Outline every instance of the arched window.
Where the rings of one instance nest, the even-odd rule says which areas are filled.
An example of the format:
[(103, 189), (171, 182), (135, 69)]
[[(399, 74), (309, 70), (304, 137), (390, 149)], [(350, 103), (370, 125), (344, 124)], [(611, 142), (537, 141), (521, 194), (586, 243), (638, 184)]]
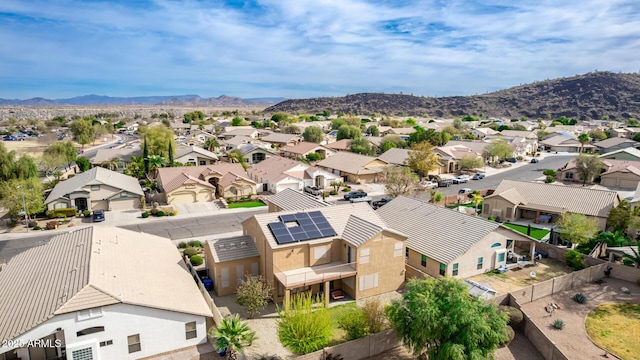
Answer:
[(76, 334), (77, 336), (78, 337), (104, 331), (104, 326), (96, 326), (98, 327), (93, 327), (87, 328), (77, 332)]
[(491, 248), (497, 248), (502, 246), (502, 244), (498, 242), (493, 244), (492, 243)]

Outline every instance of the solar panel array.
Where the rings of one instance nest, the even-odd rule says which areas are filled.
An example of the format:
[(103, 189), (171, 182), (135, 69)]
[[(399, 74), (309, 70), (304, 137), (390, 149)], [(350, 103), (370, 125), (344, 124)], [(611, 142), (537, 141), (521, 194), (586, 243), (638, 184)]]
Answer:
[[(300, 213), (283, 215), (279, 215), (280, 221), (267, 224), (278, 244), (286, 244), (309, 240), (338, 235), (321, 212), (316, 211), (305, 213)], [(288, 226), (287, 223), (297, 222), (296, 226)]]

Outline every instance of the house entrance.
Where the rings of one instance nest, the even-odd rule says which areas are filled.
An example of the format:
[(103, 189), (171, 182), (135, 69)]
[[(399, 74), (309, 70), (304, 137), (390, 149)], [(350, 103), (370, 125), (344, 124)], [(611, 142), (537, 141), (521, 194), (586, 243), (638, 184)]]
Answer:
[(88, 209), (87, 200), (86, 198), (76, 198), (75, 201), (75, 206), (79, 211), (83, 211)]

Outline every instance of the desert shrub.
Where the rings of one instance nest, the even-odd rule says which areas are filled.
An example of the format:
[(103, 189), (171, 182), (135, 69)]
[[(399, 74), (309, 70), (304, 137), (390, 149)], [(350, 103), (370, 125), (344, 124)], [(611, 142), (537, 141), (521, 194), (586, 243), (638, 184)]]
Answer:
[(522, 311), (514, 307), (510, 306), (499, 306), (499, 312), (507, 314), (509, 319), (508, 320), (508, 325), (513, 327), (521, 323), (522, 322), (524, 317)]
[(386, 315), (384, 311), (384, 307), (379, 300), (367, 300), (362, 306), (361, 310), (367, 321), (370, 333), (377, 333), (389, 327)]
[(83, 216), (85, 217), (89, 217), (91, 213), (91, 211), (89, 210), (84, 210), (82, 213)]
[(183, 252), (184, 255), (190, 257), (197, 254), (198, 252), (196, 248), (192, 247), (187, 247)]
[(553, 183), (555, 181), (554, 177), (548, 176), (545, 179), (545, 183)]
[(369, 334), (369, 329), (367, 319), (364, 314), (361, 310), (356, 308), (346, 313), (340, 318), (338, 320), (338, 327), (346, 332), (347, 340), (353, 340), (365, 337)]
[(57, 208), (59, 209), (49, 210), (45, 214), (50, 218), (63, 218), (69, 216), (69, 217), (74, 216), (78, 213), (76, 208)]
[(543, 171), (543, 175), (550, 177), (556, 177), (557, 174), (555, 170), (551, 169), (546, 169)]
[(146, 211), (142, 213), (141, 216), (143, 218), (148, 218), (150, 216), (149, 212), (146, 212)]
[(187, 243), (183, 241), (181, 242), (176, 246), (180, 249), (184, 249), (187, 248)]
[(56, 229), (59, 224), (60, 223), (56, 220), (52, 221), (47, 222), (45, 227), (47, 230), (51, 230)]
[(571, 267), (575, 271), (584, 269), (587, 267), (582, 254), (576, 250), (569, 250), (565, 255), (565, 260), (567, 264), (567, 266)]
[(577, 302), (581, 304), (582, 304), (586, 303), (587, 299), (585, 295), (581, 293), (576, 293), (573, 299)]
[(190, 241), (186, 244), (190, 247), (192, 247), (197, 248), (195, 247), (201, 248), (203, 247), (201, 242), (198, 240), (193, 240), (191, 241)]
[(502, 344), (502, 346), (507, 346), (512, 342), (515, 337), (515, 333), (514, 329), (510, 326), (507, 326), (507, 339)]
[(629, 266), (633, 266), (635, 265), (634, 261), (628, 258), (623, 258), (622, 261), (623, 265)]
[(190, 257), (190, 262), (193, 266), (197, 266), (202, 265), (204, 261), (201, 255), (194, 255)]
[(338, 191), (334, 190), (332, 190), (328, 193), (331, 195), (338, 195)]
[(16, 219), (12, 219), (8, 220), (8, 224), (7, 222), (8, 227), (12, 228), (16, 226), (17, 226), (18, 222), (18, 220)]
[(150, 211), (151, 215), (154, 215), (155, 216), (159, 210), (158, 208), (152, 208)]
[(43, 229), (39, 226), (37, 225), (33, 227), (33, 230), (39, 230)]
[(524, 157), (522, 156), (518, 156), (516, 157), (517, 161), (523, 161), (524, 159)]
[(279, 317), (277, 321), (278, 325), (278, 335), (281, 343), (293, 352), (297, 354), (304, 354), (316, 351), (321, 349), (328, 345), (331, 334), (331, 321), (330, 316), (322, 302), (314, 303), (310, 294), (300, 294), (292, 297), (289, 308), (285, 309), (277, 308)]
[(158, 211), (157, 211), (155, 215), (159, 217), (165, 216), (165, 215), (164, 211), (160, 210)]
[(174, 216), (178, 215), (178, 210), (175, 209), (170, 212), (170, 216)]
[(346, 187), (341, 190), (344, 192), (350, 192), (351, 190), (351, 188), (350, 187)]
[(565, 324), (562, 319), (555, 319), (553, 323), (553, 327), (559, 330), (562, 330)]
[(247, 274), (242, 282), (238, 285), (236, 302), (245, 308), (250, 318), (251, 318), (260, 313), (268, 304), (268, 302), (272, 300), (273, 288), (262, 276), (251, 275)]

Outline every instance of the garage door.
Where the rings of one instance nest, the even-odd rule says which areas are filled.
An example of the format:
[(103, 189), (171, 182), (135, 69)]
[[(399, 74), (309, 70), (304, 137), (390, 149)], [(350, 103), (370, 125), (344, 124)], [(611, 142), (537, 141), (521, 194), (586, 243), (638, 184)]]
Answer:
[(91, 204), (91, 209), (94, 210), (108, 210), (108, 201), (106, 200), (103, 200), (99, 201), (92, 201)]
[(139, 209), (140, 207), (140, 199), (131, 198), (129, 199), (115, 200), (111, 200), (110, 205), (111, 210), (126, 210)]
[(198, 193), (197, 197), (197, 201), (200, 202), (209, 202), (213, 200), (213, 196), (212, 191), (206, 190), (202, 190)]
[(277, 188), (279, 193), (281, 191), (282, 191), (287, 188), (299, 191), (300, 190), (299, 183), (287, 183), (283, 184), (278, 184)]
[(193, 203), (196, 202), (196, 194), (193, 192), (175, 192), (168, 196), (168, 201), (171, 205), (172, 204)]
[(601, 178), (601, 185), (605, 186), (606, 187), (617, 187), (617, 179), (613, 177), (608, 177), (604, 178)]
[(620, 185), (618, 185), (622, 188), (629, 189), (636, 189), (638, 182), (637, 180), (622, 180), (621, 178), (620, 183)]

